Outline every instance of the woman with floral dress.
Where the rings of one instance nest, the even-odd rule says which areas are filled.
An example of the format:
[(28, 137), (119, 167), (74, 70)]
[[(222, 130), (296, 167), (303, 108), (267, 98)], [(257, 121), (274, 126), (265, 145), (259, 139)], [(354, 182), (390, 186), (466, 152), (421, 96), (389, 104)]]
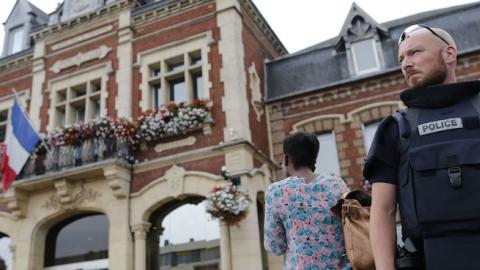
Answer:
[(349, 189), (341, 178), (331, 175), (314, 173), (316, 160), (319, 149), (319, 143), (315, 135), (304, 133), (295, 133), (287, 137), (284, 142), (284, 160), (282, 168), (287, 178), (269, 186), (265, 195), (265, 208), (264, 243), (266, 250), (277, 255), (286, 255), (284, 269), (312, 270), (314, 269), (325, 270), (352, 269), (346, 258), (340, 217), (335, 217), (329, 208)]

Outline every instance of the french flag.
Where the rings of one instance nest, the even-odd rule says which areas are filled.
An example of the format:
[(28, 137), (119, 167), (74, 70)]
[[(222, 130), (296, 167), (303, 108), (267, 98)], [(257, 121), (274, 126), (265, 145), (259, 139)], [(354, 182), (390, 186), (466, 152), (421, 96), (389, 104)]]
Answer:
[(7, 132), (5, 141), (6, 147), (6, 151), (3, 157), (1, 169), (3, 176), (3, 186), (5, 190), (8, 190), (15, 179), (22, 169), (40, 139), (38, 133), (34, 130), (19, 104), (16, 96), (15, 96), (10, 119), (7, 128)]

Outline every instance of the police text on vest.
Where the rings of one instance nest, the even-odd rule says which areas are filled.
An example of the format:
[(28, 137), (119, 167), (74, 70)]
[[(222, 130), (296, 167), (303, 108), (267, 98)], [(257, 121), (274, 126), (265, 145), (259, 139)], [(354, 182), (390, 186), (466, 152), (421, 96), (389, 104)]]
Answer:
[(423, 123), (425, 124), (418, 125), (418, 129), (419, 133), (421, 136), (443, 131), (448, 130), (463, 128), (462, 118), (450, 118), (448, 119), (440, 120), (431, 122)]

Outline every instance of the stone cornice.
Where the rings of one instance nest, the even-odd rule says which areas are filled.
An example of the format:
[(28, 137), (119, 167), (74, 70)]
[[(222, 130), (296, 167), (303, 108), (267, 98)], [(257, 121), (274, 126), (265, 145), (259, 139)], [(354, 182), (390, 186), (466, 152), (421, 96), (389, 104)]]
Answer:
[(5, 63), (0, 63), (0, 72), (2, 73), (10, 71), (10, 70), (23, 67), (27, 65), (33, 65), (33, 52), (26, 55), (22, 55), (21, 57), (15, 58), (9, 61), (3, 62)]
[(115, 2), (109, 5), (99, 9), (91, 13), (80, 16), (72, 19), (65, 22), (61, 22), (54, 25), (45, 27), (38, 30), (34, 29), (31, 35), (34, 40), (47, 37), (48, 36), (55, 33), (59, 33), (65, 31), (94, 20), (116, 14), (125, 9), (129, 9), (137, 5), (138, 1), (136, 0), (124, 0), (122, 1)]
[(287, 49), (284, 46), (280, 40), (271, 28), (265, 19), (261, 14), (259, 11), (252, 2), (251, 0), (242, 0), (241, 2), (252, 17), (252, 18), (257, 24), (259, 28), (264, 34), (272, 44), (277, 51), (281, 54), (283, 55), (288, 53)]
[(200, 6), (212, 3), (212, 0), (182, 0), (184, 1), (179, 1), (163, 5), (141, 13), (137, 15), (134, 14), (132, 17), (133, 25), (136, 26), (156, 20), (165, 18), (178, 13)]

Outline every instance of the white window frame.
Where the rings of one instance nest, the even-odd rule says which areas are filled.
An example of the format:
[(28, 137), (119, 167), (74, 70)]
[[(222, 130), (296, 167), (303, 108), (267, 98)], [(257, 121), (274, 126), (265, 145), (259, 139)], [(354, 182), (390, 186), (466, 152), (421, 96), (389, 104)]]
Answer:
[[(203, 83), (203, 95), (197, 98), (209, 100), (210, 96), (209, 90), (211, 87), (209, 76), (210, 65), (208, 61), (208, 54), (210, 50), (210, 45), (213, 41), (211, 31), (192, 36), (185, 39), (140, 52), (137, 57), (137, 63), (134, 65), (139, 67), (142, 78), (140, 85), (141, 95), (140, 106), (142, 110), (152, 109), (154, 104), (152, 86), (153, 82), (160, 82), (163, 93), (160, 100), (165, 103), (169, 103), (169, 89), (166, 87), (168, 83), (167, 79), (177, 74), (183, 73), (189, 97), (188, 103), (193, 100), (193, 85), (192, 76), (189, 75), (191, 70), (201, 71)], [(184, 61), (184, 66), (182, 70), (167, 72), (162, 74), (162, 71), (167, 71), (167, 61), (176, 57), (183, 57)], [(194, 65), (188, 65), (190, 56), (192, 52), (200, 52), (201, 63)], [(158, 66), (160, 63), (160, 75), (153, 77), (152, 70), (152, 66)]]
[[(85, 121), (93, 120), (88, 118), (88, 110), (93, 109), (87, 104), (88, 99), (99, 95), (100, 101), (100, 111), (99, 116), (105, 116), (107, 113), (106, 100), (108, 96), (107, 86), (108, 74), (110, 67), (109, 63), (107, 64), (102, 64), (91, 67), (72, 74), (73, 73), (51, 80), (49, 83), (50, 100), (49, 119), (49, 131), (53, 130), (58, 126), (56, 121), (57, 119), (57, 108), (65, 105), (65, 125), (70, 125), (75, 123), (71, 113), (71, 103), (85, 99)], [(77, 98), (72, 98), (69, 93), (71, 88), (83, 84), (87, 84), (87, 94)], [(100, 90), (93, 93), (91, 93), (91, 83), (98, 80), (100, 80)], [(66, 91), (67, 96), (65, 101), (59, 101), (58, 99), (60, 91)]]
[[(23, 25), (21, 25), (10, 29), (8, 38), (9, 40), (8, 49), (8, 53), (10, 54), (14, 54), (23, 50), (24, 46), (24, 38), (25, 32), (24, 34), (25, 28)], [(17, 33), (21, 33), (20, 34), (18, 42), (20, 42), (19, 44), (15, 44), (15, 37)], [(15, 45), (19, 45), (20, 47), (17, 49), (15, 49)]]
[[(351, 43), (350, 48), (354, 65), (355, 73), (357, 74), (361, 74), (368, 73), (374, 71), (376, 71), (380, 69), (380, 61), (377, 48), (375, 39), (371, 37), (371, 39), (362, 40), (357, 42)], [(371, 46), (373, 50), (372, 51), (374, 55), (376, 66), (372, 68), (363, 70), (359, 70), (357, 60), (357, 55), (356, 48), (355, 44), (360, 43), (362, 42), (370, 42)]]
[[(323, 133), (317, 135), (317, 139), (319, 140), (320, 148), (317, 158), (316, 163), (316, 168), (315, 172), (317, 173), (321, 173), (330, 174), (332, 173), (339, 176), (341, 175), (340, 160), (339, 162), (338, 153), (336, 139), (334, 131), (332, 131)], [(333, 140), (333, 145), (332, 145), (334, 149), (333, 153), (328, 153), (326, 158), (330, 160), (332, 160), (336, 161), (334, 165), (337, 167), (332, 169), (334, 170), (332, 171), (327, 171), (319, 166), (321, 155), (320, 155), (323, 148), (322, 149), (322, 144), (321, 137), (326, 135), (331, 136), (332, 136)]]
[(82, 262), (59, 265), (47, 267), (44, 268), (44, 270), (76, 270), (80, 269), (85, 270), (93, 270), (104, 269), (108, 269), (109, 265), (109, 263), (108, 259), (101, 259), (97, 260), (94, 260)]
[[(381, 122), (381, 120), (379, 120), (377, 121), (366, 124), (363, 124), (362, 127), (362, 132), (364, 140), (365, 154), (367, 154), (371, 146), (372, 141), (373, 143), (374, 136), (378, 127)], [(368, 129), (373, 128), (371, 127), (375, 127), (375, 133), (374, 131), (371, 135), (369, 132)]]

